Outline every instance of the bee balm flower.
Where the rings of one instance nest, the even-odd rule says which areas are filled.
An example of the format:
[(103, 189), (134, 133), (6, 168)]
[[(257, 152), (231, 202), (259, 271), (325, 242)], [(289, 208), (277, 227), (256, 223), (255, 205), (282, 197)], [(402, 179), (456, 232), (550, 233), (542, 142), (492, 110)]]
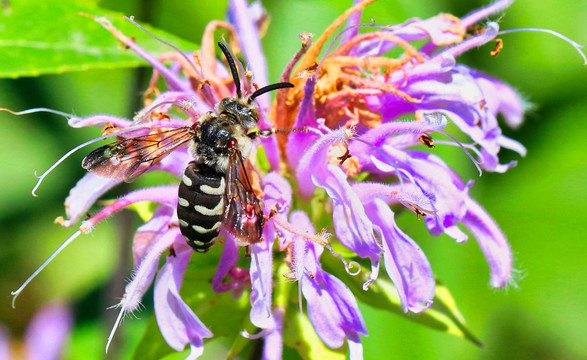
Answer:
[[(338, 348), (347, 342), (351, 359), (362, 358), (361, 337), (368, 333), (354, 295), (342, 280), (358, 262), (343, 260), (346, 265), (333, 272), (320, 261), (325, 247), (337, 257), (330, 243), (336, 242), (371, 264), (370, 271), (356, 270), (365, 276), (364, 291), (375, 285), (382, 265), (395, 286), (404, 312), (422, 312), (431, 306), (436, 289), (432, 267), (417, 242), (396, 225), (396, 214), (407, 209), (422, 219), (432, 235), (446, 234), (462, 244), (468, 237), (460, 226), (467, 228), (479, 244), (489, 263), (491, 285), (499, 289), (512, 281), (512, 252), (504, 235), (484, 209), (468, 193), (474, 182), (462, 180), (433, 150), (436, 145), (458, 145), (480, 170), (504, 172), (516, 163), (500, 163), (499, 154), (503, 147), (524, 155), (524, 146), (502, 134), (498, 114), (511, 126), (517, 126), (523, 118), (524, 103), (511, 86), (457, 62), (459, 54), (494, 40), (499, 33), (498, 23), (490, 22), (480, 31), (472, 31), (474, 25), (508, 6), (511, 1), (500, 1), (460, 19), (444, 13), (429, 19), (414, 19), (392, 26), (367, 25), (369, 32), (358, 34), (360, 11), (373, 0), (357, 2), (313, 42), (307, 34), (302, 34), (302, 47), (287, 66), (280, 81), (293, 83), (293, 88), (280, 87), (272, 107), (266, 97), (249, 96), (268, 83), (259, 37), (262, 13), (257, 2), (251, 5), (242, 0), (229, 2), (228, 22), (212, 22), (206, 29), (200, 50), (191, 57), (182, 52), (170, 52), (153, 57), (104, 19), (95, 19), (118, 39), (150, 63), (154, 70), (144, 107), (133, 120), (104, 115), (69, 119), (70, 126), (107, 126), (105, 135), (84, 145), (112, 136), (129, 143), (148, 137), (164, 155), (136, 165), (139, 172), (166, 171), (183, 180), (184, 170), (193, 157), (181, 142), (168, 147), (169, 135), (187, 134), (187, 127), (196, 129), (203, 115), (221, 109), (217, 104), (227, 98), (240, 98), (241, 89), (229, 75), (240, 70), (243, 92), (257, 106), (259, 130), (251, 138), (251, 156), (239, 158), (248, 183), (242, 195), (262, 198), (263, 236), (247, 241), (248, 269), (239, 262), (239, 247), (243, 242), (223, 224), (224, 245), (211, 285), (215, 292), (232, 292), (233, 297), (249, 296), (249, 321), (260, 331), (241, 334), (248, 338), (264, 338), (264, 357), (280, 358), (284, 340), (283, 331), (305, 299), (307, 315), (299, 315), (313, 326), (318, 337), (330, 348)], [(136, 190), (112, 202), (81, 223), (79, 229), (57, 252), (78, 236), (88, 232), (108, 216), (137, 202), (148, 201), (158, 205), (148, 221), (137, 230), (133, 245), (135, 272), (119, 304), (120, 312), (109, 341), (124, 315), (137, 309), (142, 297), (153, 282), (157, 323), (167, 344), (179, 352), (189, 345), (191, 360), (204, 352), (204, 339), (214, 336), (180, 294), (185, 273), (193, 252), (182, 237), (177, 212), (178, 184)], [(74, 226), (100, 197), (121, 181), (120, 177), (108, 178), (89, 172), (71, 191), (66, 201), (66, 219), (60, 219), (64, 226)], [(241, 49), (250, 73), (240, 62), (228, 68), (215, 57), (213, 35), (219, 27), (228, 31), (234, 53)], [(346, 27), (338, 37), (340, 44), (318, 57), (333, 32), (348, 20)], [(445, 129), (450, 121), (473, 142), (462, 145)], [(266, 153), (268, 166), (255, 169), (255, 149)], [(298, 297), (289, 296), (290, 286), (285, 280), (297, 281)], [(390, 51), (399, 49), (402, 54), (395, 59), (384, 55)], [(114, 173), (129, 169), (108, 163)], [(157, 88), (159, 78), (164, 81), (166, 89)], [(258, 210), (245, 207), (243, 216)], [(165, 253), (165, 263), (159, 269), (159, 261)], [(119, 151), (115, 145), (102, 151)], [(30, 279), (12, 295), (17, 296)], [(316, 232), (318, 223), (327, 229)], [(104, 158), (115, 162), (117, 158), (109, 155)]]

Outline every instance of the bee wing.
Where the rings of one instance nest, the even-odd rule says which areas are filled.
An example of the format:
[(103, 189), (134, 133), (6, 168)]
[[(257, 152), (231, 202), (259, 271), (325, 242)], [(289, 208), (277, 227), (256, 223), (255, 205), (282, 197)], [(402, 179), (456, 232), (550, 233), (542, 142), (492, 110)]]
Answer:
[(82, 167), (88, 171), (92, 171), (99, 175), (130, 182), (138, 176), (142, 174), (176, 148), (193, 138), (192, 126), (187, 126), (174, 129), (121, 140), (108, 144), (97, 149), (88, 154), (82, 161)]
[(238, 150), (234, 150), (229, 153), (228, 160), (228, 167), (226, 175), (225, 208), (223, 222), (226, 229), (238, 239), (241, 243), (250, 244), (260, 242), (262, 236), (264, 221), (262, 204), (259, 198), (255, 195), (247, 174), (242, 156)]

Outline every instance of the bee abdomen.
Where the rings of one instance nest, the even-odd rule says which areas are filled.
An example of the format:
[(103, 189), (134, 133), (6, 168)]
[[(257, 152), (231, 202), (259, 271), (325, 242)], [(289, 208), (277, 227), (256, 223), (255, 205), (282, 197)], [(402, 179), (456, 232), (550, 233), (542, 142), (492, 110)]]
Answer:
[(218, 234), (222, 221), (224, 210), (224, 198), (225, 186), (224, 175), (205, 165), (192, 162), (186, 168), (181, 182), (179, 187), (177, 212), (181, 232), (188, 244), (197, 252), (206, 252), (213, 244)]

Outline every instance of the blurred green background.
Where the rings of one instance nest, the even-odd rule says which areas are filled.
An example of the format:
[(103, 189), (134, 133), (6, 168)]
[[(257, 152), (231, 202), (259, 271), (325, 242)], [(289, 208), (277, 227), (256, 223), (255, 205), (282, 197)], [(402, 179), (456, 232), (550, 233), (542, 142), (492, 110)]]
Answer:
[[(461, 153), (450, 149), (438, 149), (465, 179), (476, 178), (473, 196), (491, 213), (507, 236), (514, 251), (518, 288), (491, 290), (487, 265), (474, 240), (458, 245), (446, 237), (431, 238), (412, 217), (399, 220), (406, 231), (423, 247), (437, 276), (450, 288), (472, 331), (485, 343), (482, 350), (459, 338), (416, 325), (405, 318), (362, 307), (370, 336), (364, 338), (364, 358), (475, 359), (587, 359), (587, 245), (586, 241), (587, 165), (583, 141), (587, 136), (587, 69), (571, 46), (550, 35), (539, 33), (516, 33), (503, 36), (504, 48), (497, 58), (489, 56), (492, 44), (471, 52), (458, 60), (510, 83), (535, 106), (520, 129), (504, 131), (528, 147), (528, 156), (506, 174), (487, 174), (477, 179), (474, 168)], [(100, 359), (115, 313), (104, 309), (118, 301), (131, 270), (129, 237), (138, 221), (132, 213), (122, 213), (98, 226), (95, 231), (78, 239), (34, 281), (18, 300), (16, 311), (10, 307), (10, 294), (73, 231), (53, 224), (53, 219), (63, 214), (63, 202), (69, 190), (85, 172), (79, 166), (84, 150), (61, 165), (43, 184), (36, 199), (29, 194), (35, 182), (33, 170), (43, 171), (72, 147), (99, 134), (95, 129), (71, 129), (60, 116), (37, 114), (17, 117), (0, 111), (3, 145), (0, 154), (0, 267), (3, 271), (0, 287), (0, 322), (9, 329), (16, 344), (29, 319), (45, 303), (62, 298), (73, 304), (77, 322), (64, 355), (68, 359)], [(81, 115), (107, 113), (130, 118), (138, 108), (150, 70), (139, 68), (83, 71), (63, 74), (0, 80), (0, 106), (16, 110), (45, 107)], [(303, 31), (318, 34), (350, 5), (350, 1), (268, 0), (263, 2), (272, 20), (263, 42), (272, 81), (276, 79), (299, 45), (297, 34)], [(124, 13), (197, 44), (206, 22), (224, 18), (225, 1), (130, 1), (99, 0), (100, 7)], [(584, 0), (556, 1), (516, 1), (501, 20), (501, 28), (540, 27), (555, 30), (581, 43), (587, 43), (587, 5)], [(477, 1), (410, 1), (381, 0), (366, 9), (363, 20), (373, 17), (378, 24), (400, 23), (411, 17), (427, 18), (443, 11), (462, 16), (486, 3)], [(153, 307), (150, 293), (144, 299), (146, 310), (123, 324), (118, 346), (107, 358), (128, 358), (139, 341)], [(130, 186), (140, 186), (169, 180), (152, 174), (138, 180)], [(516, 157), (506, 151), (502, 158), (507, 161)]]

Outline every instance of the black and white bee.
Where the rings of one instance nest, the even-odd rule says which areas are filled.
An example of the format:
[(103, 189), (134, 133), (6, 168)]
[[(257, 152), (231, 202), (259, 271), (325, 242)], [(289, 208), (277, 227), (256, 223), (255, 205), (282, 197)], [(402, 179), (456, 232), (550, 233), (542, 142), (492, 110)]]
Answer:
[(130, 181), (143, 173), (182, 144), (190, 141), (189, 150), (194, 159), (185, 169), (179, 188), (177, 212), (181, 232), (188, 244), (197, 252), (207, 252), (213, 244), (222, 225), (243, 245), (251, 244), (261, 241), (264, 222), (262, 201), (255, 194), (245, 166), (246, 160), (251, 152), (255, 137), (272, 135), (272, 130), (255, 130), (259, 119), (259, 113), (253, 99), (269, 91), (295, 86), (289, 82), (277, 83), (260, 88), (247, 97), (243, 97), (239, 77), (234, 58), (224, 44), (218, 43), (228, 62), (236, 89), (236, 97), (226, 97), (216, 104), (215, 111), (205, 114), (192, 125), (117, 141), (94, 150), (83, 159), (82, 168), (103, 176)]

